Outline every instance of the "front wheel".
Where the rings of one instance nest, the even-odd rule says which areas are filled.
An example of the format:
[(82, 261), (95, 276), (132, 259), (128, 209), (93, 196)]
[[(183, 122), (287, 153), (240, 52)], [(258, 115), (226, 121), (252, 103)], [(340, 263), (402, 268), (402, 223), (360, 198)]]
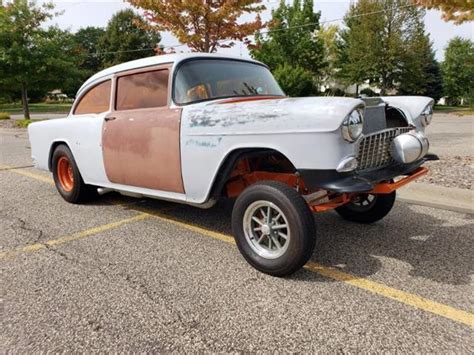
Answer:
[(248, 263), (258, 270), (273, 276), (285, 276), (293, 273), (302, 267), (312, 255), (315, 246), (316, 234), (314, 218), (306, 202), (296, 191), (285, 184), (273, 181), (258, 182), (244, 190), (235, 203), (232, 215), (232, 227), (238, 248)]
[(396, 191), (389, 194), (360, 194), (351, 202), (340, 207), (336, 208), (336, 212), (342, 217), (347, 220), (354, 222), (368, 224), (373, 223), (385, 217), (392, 209), (396, 198)]

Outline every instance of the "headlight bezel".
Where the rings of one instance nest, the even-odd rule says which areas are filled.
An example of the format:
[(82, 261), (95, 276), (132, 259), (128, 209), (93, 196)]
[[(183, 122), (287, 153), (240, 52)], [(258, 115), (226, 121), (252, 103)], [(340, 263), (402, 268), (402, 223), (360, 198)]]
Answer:
[(421, 124), (423, 127), (427, 127), (431, 122), (433, 117), (434, 101), (432, 101), (424, 108), (419, 117)]
[(362, 104), (354, 109), (345, 117), (341, 126), (341, 133), (343, 138), (348, 142), (352, 143), (358, 140), (361, 136), (363, 132), (364, 116), (364, 110), (365, 108)]

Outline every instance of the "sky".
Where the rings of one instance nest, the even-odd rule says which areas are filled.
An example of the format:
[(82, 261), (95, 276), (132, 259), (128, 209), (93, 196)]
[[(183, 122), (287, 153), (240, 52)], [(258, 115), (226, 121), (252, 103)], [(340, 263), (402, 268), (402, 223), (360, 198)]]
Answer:
[[(105, 27), (108, 21), (114, 13), (122, 9), (132, 7), (122, 0), (52, 0), (56, 7), (56, 11), (63, 11), (63, 14), (53, 19), (49, 24), (56, 24), (63, 29), (68, 29), (75, 32), (81, 27), (94, 26)], [(443, 59), (444, 49), (450, 39), (456, 36), (460, 36), (466, 38), (474, 39), (474, 22), (458, 25), (441, 20), (441, 13), (435, 10), (431, 10), (426, 12), (425, 21), (425, 27), (431, 38), (436, 53), (436, 57), (439, 61)], [(334, 21), (342, 18), (348, 9), (351, 1), (347, 0), (320, 1), (314, 0), (315, 6), (315, 10), (321, 11), (321, 23), (328, 21), (332, 23), (341, 24), (342, 21)], [(219, 52), (247, 57), (248, 52), (243, 44), (238, 43), (233, 48), (227, 49), (220, 49)], [(280, 2), (275, 0), (264, 0), (263, 3), (268, 9), (262, 14), (262, 20), (268, 20), (271, 16), (271, 9), (276, 8)], [(161, 45), (170, 46), (180, 43), (169, 33), (162, 33)], [(183, 46), (178, 49), (183, 51)]]

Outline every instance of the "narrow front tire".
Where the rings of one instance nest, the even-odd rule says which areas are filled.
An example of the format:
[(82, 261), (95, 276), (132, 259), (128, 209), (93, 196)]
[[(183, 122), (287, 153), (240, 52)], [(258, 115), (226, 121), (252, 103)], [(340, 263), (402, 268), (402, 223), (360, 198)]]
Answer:
[(232, 227), (237, 246), (239, 250), (248, 263), (258, 270), (267, 274), (280, 277), (289, 275), (300, 269), (308, 260), (311, 256), (315, 247), (316, 235), (315, 221), (312, 213), (305, 201), (296, 190), (283, 183), (274, 181), (264, 181), (252, 185), (242, 192), (235, 203), (232, 215)]

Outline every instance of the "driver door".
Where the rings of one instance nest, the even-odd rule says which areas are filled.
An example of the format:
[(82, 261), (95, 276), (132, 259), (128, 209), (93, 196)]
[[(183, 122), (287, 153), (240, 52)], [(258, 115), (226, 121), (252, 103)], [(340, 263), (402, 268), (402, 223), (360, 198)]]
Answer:
[(103, 157), (106, 174), (109, 180), (114, 183), (131, 186), (180, 193), (184, 193), (181, 172), (180, 149), (180, 125), (181, 109), (173, 109), (169, 108), (170, 96), (169, 85), (170, 81), (170, 66), (158, 66), (149, 68), (120, 73), (114, 80), (114, 103), (111, 111), (104, 119), (102, 134), (102, 143)]

